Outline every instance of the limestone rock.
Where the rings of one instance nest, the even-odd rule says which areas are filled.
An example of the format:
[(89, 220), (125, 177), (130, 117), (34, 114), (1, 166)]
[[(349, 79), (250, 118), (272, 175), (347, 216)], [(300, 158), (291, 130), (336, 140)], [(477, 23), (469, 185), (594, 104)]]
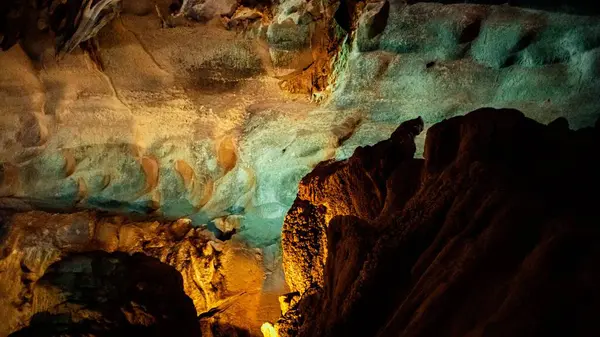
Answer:
[[(596, 284), (600, 280), (595, 267), (600, 261), (598, 215), (595, 208), (600, 181), (596, 173), (600, 166), (600, 130), (591, 128), (571, 132), (563, 119), (544, 127), (515, 110), (482, 109), (434, 125), (428, 132), (424, 160), (394, 155), (392, 143), (401, 133), (402, 125), (388, 141), (358, 151), (346, 162), (323, 165), (305, 179), (304, 185), (324, 186), (317, 194), (325, 197), (305, 200), (300, 195), (290, 213), (303, 209), (354, 202), (352, 210), (369, 209), (373, 191), (379, 191), (383, 204), (373, 213), (355, 211), (329, 218), (307, 214), (302, 221), (286, 221), (287, 233), (319, 232), (327, 246), (295, 245), (292, 235), (283, 241), (287, 272), (326, 259), (320, 279), (304, 292), (299, 302), (282, 316), (274, 328), (282, 336), (487, 336), (491, 334), (509, 336), (544, 336), (555, 333), (576, 336), (591, 336), (599, 333), (594, 318), (600, 299)], [(358, 176), (370, 171), (373, 184), (354, 182), (341, 193), (332, 185), (323, 184), (320, 172), (329, 172), (330, 176)]]
[(292, 292), (294, 293), (290, 293), (280, 296), (279, 298), (280, 306), (282, 315), (284, 315), (288, 312), (290, 308), (295, 307), (295, 306), (300, 298), (299, 293), (297, 292)]
[(361, 51), (369, 51), (371, 45), (377, 46), (377, 43), (371, 41), (384, 31), (387, 25), (390, 9), (390, 2), (386, 0), (387, 1), (374, 2), (368, 3), (365, 7), (361, 16), (358, 21), (357, 40), (357, 44)]
[(242, 26), (247, 26), (251, 23), (258, 20), (263, 19), (264, 15), (261, 11), (255, 8), (248, 8), (241, 5), (235, 12), (232, 16), (230, 20), (227, 20), (227, 27), (230, 28)]
[[(48, 290), (49, 295), (38, 292), (48, 274), (62, 273), (66, 267), (58, 267), (58, 273), (53, 266), (81, 266), (83, 272), (87, 273), (87, 266), (97, 264), (89, 261), (112, 259), (106, 252), (115, 252), (118, 260), (126, 264), (156, 259), (156, 263), (169, 270), (168, 275), (175, 274), (180, 280), (178, 285), (194, 310), (194, 323), (198, 324), (195, 317), (225, 306), (228, 310), (217, 315), (218, 320), (208, 327), (217, 329), (219, 325), (238, 325), (257, 333), (262, 323), (253, 321), (249, 313), (257, 310), (262, 301), (268, 301), (260, 291), (265, 275), (261, 254), (243, 244), (232, 240), (222, 242), (206, 229), (193, 228), (189, 219), (181, 219), (173, 222), (137, 221), (118, 216), (104, 216), (88, 212), (81, 212), (69, 214), (52, 214), (37, 211), (3, 215), (0, 219), (2, 232), (1, 241), (0, 269), (8, 272), (0, 274), (0, 286), (3, 290), (0, 301), (4, 319), (0, 325), (0, 334), (7, 335), (31, 320), (31, 327), (21, 332), (26, 335), (48, 324), (53, 325), (59, 317), (73, 315), (75, 302), (66, 308), (49, 309), (65, 297), (57, 293), (84, 290)], [(138, 314), (134, 306), (131, 313), (124, 312), (128, 319), (150, 319), (143, 324), (161, 321), (157, 313)], [(104, 312), (121, 309), (104, 307), (99, 314), (81, 313), (100, 320)], [(105, 329), (121, 329), (122, 317), (110, 324)], [(101, 274), (120, 284), (123, 280), (102, 273), (113, 271), (102, 269)], [(145, 255), (128, 260), (124, 253)], [(277, 314), (266, 311), (264, 320)], [(86, 280), (94, 278), (95, 274), (80, 276)], [(274, 283), (273, 291), (282, 291)], [(119, 273), (116, 277), (130, 278)], [(48, 302), (47, 296), (52, 297), (54, 302)], [(60, 281), (67, 276), (57, 276)], [(91, 280), (93, 287), (99, 283)], [(80, 259), (78, 253), (85, 262), (79, 263)], [(50, 309), (51, 314), (43, 314)], [(278, 303), (275, 297), (271, 302)]]
[(31, 1), (22, 1), (6, 0), (0, 8), (0, 44), (1, 50), (8, 50), (20, 40), (32, 50), (38, 48), (29, 45), (30, 42), (39, 43), (40, 37), (50, 30), (56, 35), (56, 52), (70, 52), (81, 43), (95, 37), (97, 33), (121, 11), (121, 0), (110, 0), (100, 1), (84, 0), (50, 1), (39, 2)]
[(280, 3), (276, 9), (274, 21), (267, 27), (266, 38), (268, 43), (270, 60), (273, 66), (273, 70), (278, 78), (282, 80), (281, 87), (288, 91), (312, 94), (317, 95), (326, 91), (331, 70), (331, 61), (334, 57), (338, 38), (333, 34), (332, 27), (334, 23), (333, 17), (334, 3), (329, 4), (318, 1), (305, 1), (288, 0)]
[[(539, 0), (512, 0), (508, 3), (512, 6), (526, 8), (542, 9), (551, 11), (573, 13), (588, 15), (596, 15), (599, 13), (597, 8), (591, 5), (587, 2), (583, 0), (566, 1), (558, 0), (545, 1)], [(434, 0), (437, 2), (446, 4), (461, 3), (483, 4), (488, 5), (502, 5), (507, 4), (506, 0)], [(431, 0), (408, 0), (407, 3), (428, 2), (435, 2)]]
[(155, 3), (151, 1), (147, 0), (122, 0), (122, 9), (123, 13), (128, 13), (136, 15), (143, 16), (148, 15), (155, 12)]
[[(217, 219), (240, 217), (239, 235), (255, 246), (266, 247), (278, 242), (285, 213), (295, 200), (299, 181), (321, 161), (348, 159), (357, 147), (374, 144), (389, 137), (400, 123), (422, 115), (425, 129), (439, 121), (485, 106), (519, 108), (525, 115), (545, 124), (563, 116), (575, 129), (593, 125), (600, 111), (598, 74), (600, 54), (596, 41), (600, 25), (598, 17), (477, 4), (408, 3), (399, 0), (347, 3), (350, 34), (339, 27), (335, 17), (340, 7), (338, 1), (242, 1), (230, 18), (251, 24), (225, 28), (220, 22), (200, 23), (190, 20), (169, 29), (164, 23), (171, 1), (148, 2), (124, 0), (124, 12), (96, 34), (96, 49), (76, 49), (57, 60), (50, 42), (23, 33), (21, 42), (0, 55), (0, 206), (23, 210), (40, 208), (64, 212), (86, 209), (157, 217), (170, 220), (188, 217), (194, 226), (212, 225)], [(416, 137), (416, 156), (423, 155), (424, 135)], [(188, 5), (219, 6), (230, 3), (187, 1)], [(3, 1), (0, 13), (13, 16), (6, 5), (14, 1)], [(381, 202), (373, 198), (373, 210)]]
[[(365, 166), (365, 161), (349, 161), (338, 175), (320, 171), (323, 179), (301, 184), (301, 198), (320, 204), (291, 212), (288, 221), (315, 224), (314, 230), (286, 228), (281, 239), (282, 222), (297, 196), (299, 182), (322, 161), (348, 159), (358, 148), (388, 139), (400, 123), (422, 116), (424, 130), (440, 121), (486, 106), (516, 108), (540, 123), (549, 123), (562, 116), (575, 129), (594, 125), (599, 113), (600, 18), (582, 10), (557, 9), (556, 4), (580, 7), (580, 1), (510, 1), (526, 8), (488, 5), (498, 1), (443, 1), (447, 4), (418, 1), (190, 0), (123, 0), (123, 13), (115, 20), (108, 20), (119, 1), (43, 1), (43, 8), (35, 7), (39, 1), (0, 0), (0, 47), (8, 51), (0, 53), (0, 208), (20, 212), (41, 209), (64, 214), (51, 222), (45, 235), (41, 226), (25, 226), (11, 234), (15, 255), (3, 245), (7, 296), (0, 299), (9, 324), (29, 319), (30, 284), (52, 263), (66, 254), (88, 249), (139, 251), (168, 261), (184, 275), (184, 288), (200, 312), (219, 312), (202, 322), (211, 331), (240, 316), (253, 334), (259, 330), (263, 300), (276, 308), (278, 293), (263, 298), (258, 292), (236, 298), (230, 310), (225, 300), (239, 294), (220, 291), (221, 274), (212, 270), (226, 255), (230, 271), (248, 267), (254, 280), (245, 282), (248, 289), (258, 290), (259, 278), (264, 277), (262, 293), (282, 286), (281, 260), (289, 269), (288, 282), (306, 298), (317, 298), (325, 279), (328, 224), (337, 216), (355, 216), (369, 222), (407, 202), (422, 181), (403, 179), (423, 171), (424, 162), (401, 159), (406, 171), (377, 175), (399, 163)], [(76, 48), (77, 14), (88, 4), (101, 4), (110, 11), (89, 8), (98, 14), (77, 37), (96, 36), (92, 41), (57, 59), (51, 32), (59, 32), (59, 41)], [(81, 210), (119, 213), (127, 222), (93, 216), (82, 223), (72, 220)], [(424, 132), (406, 144), (406, 157), (424, 155)], [(295, 253), (315, 265), (291, 266)], [(33, 224), (45, 223), (47, 215), (36, 215), (30, 219)], [(341, 182), (372, 191), (360, 195)], [(278, 248), (282, 240), (289, 251), (284, 258)], [(325, 202), (337, 193), (346, 196), (337, 202)], [(21, 263), (30, 270), (21, 283)], [(243, 284), (226, 281), (242, 294)], [(176, 15), (190, 13), (203, 22)], [(22, 317), (12, 311), (24, 307)], [(211, 229), (212, 233), (190, 227)]]
[[(338, 216), (357, 216), (364, 219), (372, 220), (380, 214), (386, 200), (386, 186), (385, 182), (397, 165), (413, 158), (415, 151), (414, 138), (423, 130), (423, 121), (419, 118), (404, 123), (393, 133), (390, 141), (377, 144), (372, 147), (359, 148), (352, 157), (345, 161), (332, 163), (322, 163), (301, 180), (298, 197), (285, 219), (282, 233), (283, 259), (288, 285), (295, 291), (302, 293), (313, 285), (323, 286), (323, 273), (327, 252), (326, 234), (329, 221)], [(380, 158), (388, 157), (385, 161)]]

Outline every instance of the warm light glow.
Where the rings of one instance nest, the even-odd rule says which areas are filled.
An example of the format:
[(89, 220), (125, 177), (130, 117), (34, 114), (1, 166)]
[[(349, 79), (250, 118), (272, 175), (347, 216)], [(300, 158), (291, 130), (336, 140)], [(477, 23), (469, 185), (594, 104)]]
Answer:
[(261, 331), (264, 337), (276, 337), (278, 336), (276, 331), (274, 327), (271, 323), (267, 322), (265, 322), (261, 327)]

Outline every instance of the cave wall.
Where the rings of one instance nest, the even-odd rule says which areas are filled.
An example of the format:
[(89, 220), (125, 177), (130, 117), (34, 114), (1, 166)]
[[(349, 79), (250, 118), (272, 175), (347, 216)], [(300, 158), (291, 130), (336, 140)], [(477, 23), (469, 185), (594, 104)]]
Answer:
[[(338, 3), (283, 1), (276, 5), (257, 2), (242, 5), (214, 0), (173, 11), (171, 2), (123, 2), (123, 13), (100, 31), (94, 46), (55, 58), (50, 37), (36, 31), (23, 33), (20, 44), (0, 54), (0, 117), (0, 205), (14, 209), (96, 209), (127, 213), (150, 214), (172, 219), (189, 216), (196, 225), (208, 223), (217, 234), (235, 227), (253, 246), (271, 246), (277, 241), (285, 212), (293, 202), (300, 179), (322, 160), (348, 158), (357, 146), (372, 144), (389, 137), (399, 122), (422, 115), (426, 128), (433, 123), (483, 106), (514, 107), (544, 124), (562, 115), (576, 128), (593, 124), (598, 114), (599, 18), (510, 7), (461, 4), (378, 2), (343, 7), (350, 12), (342, 23)], [(417, 139), (417, 155), (422, 155), (423, 137)]]
[[(189, 220), (182, 219), (171, 222), (137, 219), (84, 211), (66, 214), (60, 214), (33, 211), (14, 213), (0, 212), (0, 306), (3, 318), (0, 322), (0, 336), (7, 336), (15, 331), (24, 330), (18, 336), (33, 334), (47, 326), (60, 330), (61, 323), (72, 328), (66, 329), (73, 333), (80, 329), (88, 329), (86, 319), (116, 336), (117, 331), (126, 335), (138, 316), (151, 330), (155, 321), (164, 328), (156, 330), (157, 336), (168, 336), (169, 324), (191, 324), (194, 329), (184, 332), (192, 334), (199, 328), (209, 337), (208, 331), (237, 327), (248, 334), (259, 335), (262, 322), (274, 319), (279, 313), (278, 296), (285, 288), (279, 254), (272, 249), (255, 250), (239, 239), (220, 240), (204, 227), (193, 227)], [(145, 298), (156, 289), (156, 296), (170, 297), (172, 308), (164, 307)], [(147, 295), (136, 293), (145, 282), (151, 285)], [(122, 310), (128, 318), (128, 323), (120, 316), (110, 312)], [(118, 269), (110, 268), (105, 265), (116, 258)], [(110, 301), (104, 302), (100, 299), (104, 291)], [(148, 264), (157, 268), (143, 269)], [(167, 317), (165, 321), (160, 321), (163, 315)]]
[[(283, 0), (279, 2), (214, 0), (146, 1), (123, 0), (120, 15), (106, 25), (95, 37), (70, 53), (56, 55), (55, 40), (30, 10), (13, 46), (0, 54), (0, 209), (18, 212), (6, 221), (0, 264), (8, 271), (0, 277), (3, 292), (0, 302), (8, 314), (0, 334), (16, 331), (36, 313), (30, 289), (50, 265), (69, 254), (98, 250), (144, 253), (176, 268), (183, 276), (183, 287), (199, 314), (210, 314), (227, 306), (226, 313), (215, 316), (256, 333), (261, 322), (274, 319), (276, 294), (283, 292), (282, 263), (288, 269), (287, 282), (295, 292), (281, 302), (286, 310), (304, 293), (324, 284), (327, 240), (326, 230), (285, 226), (281, 223), (297, 197), (324, 200), (332, 196), (324, 192), (339, 183), (334, 174), (315, 189), (300, 181), (323, 161), (349, 158), (359, 146), (374, 144), (390, 137), (400, 123), (422, 115), (423, 130), (438, 122), (484, 106), (519, 108), (526, 116), (544, 124), (563, 116), (573, 129), (593, 125), (600, 111), (598, 93), (600, 19), (577, 2), (569, 2), (571, 9), (551, 5), (539, 10), (535, 1), (519, 2), (524, 8), (477, 3), (377, 2)], [(380, 193), (356, 198), (348, 186), (333, 191), (349, 197), (328, 207), (294, 207), (287, 217), (298, 222), (325, 224), (337, 216), (357, 216), (371, 221), (389, 201)], [(424, 156), (426, 130), (410, 142), (396, 134), (405, 159)], [(370, 247), (375, 241), (363, 224), (349, 230), (351, 246)], [(369, 180), (381, 167), (362, 168), (351, 184), (361, 181), (374, 191), (386, 189)], [(294, 242), (293, 236), (313, 242), (310, 251)], [(27, 2), (1, 2), (0, 20), (10, 5)], [(313, 263), (311, 268), (297, 264), (298, 256)], [(420, 171), (420, 163), (406, 168), (408, 175)], [(173, 227), (183, 225), (188, 236), (181, 237)], [(213, 286), (212, 276), (226, 283)], [(367, 164), (354, 160), (354, 170)], [(281, 258), (281, 239), (287, 251)], [(417, 189), (411, 182), (406, 191)]]
[[(226, 25), (217, 17), (209, 23), (197, 23), (178, 16), (173, 28), (163, 28), (152, 4), (148, 2), (131, 9), (126, 5), (121, 16), (100, 33), (98, 57), (103, 61), (101, 70), (89, 53), (79, 50), (55, 60), (51, 44), (39, 49), (31, 61), (29, 46), (40, 46), (41, 42), (28, 37), (8, 51), (0, 54), (2, 68), (1, 149), (2, 175), (0, 193), (3, 207), (20, 209), (35, 208), (61, 209), (86, 208), (132, 213), (153, 214), (169, 218), (188, 216), (198, 225), (221, 219), (233, 226), (240, 216), (246, 214), (257, 222), (248, 221), (248, 241), (258, 246), (268, 246), (276, 242), (284, 213), (294, 199), (296, 182), (317, 163), (331, 157), (339, 138), (332, 130), (340, 121), (328, 111), (315, 111), (315, 106), (302, 95), (287, 94), (279, 88), (280, 79), (271, 76), (283, 76), (297, 70), (282, 61), (273, 65), (267, 40), (271, 40), (278, 54), (293, 53), (286, 49), (307, 49), (303, 41), (281, 46), (260, 20), (269, 13), (251, 12), (253, 19), (232, 19)], [(169, 1), (162, 1), (158, 9), (167, 17)], [(294, 24), (280, 29), (284, 36), (297, 28)], [(248, 25), (246, 32), (230, 22), (236, 20)], [(272, 186), (287, 186), (283, 190)]]
[[(600, 22), (595, 16), (581, 16), (520, 9), (504, 6), (490, 6), (455, 4), (419, 3), (407, 6), (401, 2), (391, 1), (387, 24), (382, 33), (372, 38), (368, 34), (372, 13), (365, 12), (360, 19), (354, 42), (348, 46), (343, 69), (331, 102), (339, 109), (351, 109), (358, 107), (364, 113), (365, 121), (356, 133), (381, 136), (377, 141), (387, 138), (396, 124), (421, 115), (427, 125), (482, 107), (516, 108), (537, 121), (548, 123), (558, 117), (565, 117), (576, 128), (592, 125), (598, 116), (598, 102), (594, 97), (600, 88), (598, 78)], [(385, 126), (388, 134), (376, 133), (371, 130)], [(339, 159), (349, 156), (353, 148), (349, 148)], [(575, 113), (573, 106), (580, 107)], [(351, 137), (347, 143), (354, 143)]]
[(189, 297), (184, 293), (181, 273), (172, 267), (144, 254), (109, 253), (102, 251), (95, 251), (86, 253), (71, 254), (49, 266), (42, 277), (36, 281), (31, 290), (39, 312), (34, 315), (29, 325), (10, 335), (11, 337), (42, 336), (79, 336), (83, 335), (108, 336), (161, 336), (172, 335), (196, 337), (201, 335), (195, 309)]

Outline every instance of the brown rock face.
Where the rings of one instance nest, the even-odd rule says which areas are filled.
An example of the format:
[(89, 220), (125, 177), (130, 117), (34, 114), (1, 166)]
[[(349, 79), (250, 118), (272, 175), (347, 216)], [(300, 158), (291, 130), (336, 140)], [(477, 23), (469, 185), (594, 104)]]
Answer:
[(570, 131), (562, 119), (545, 126), (526, 118), (516, 110), (481, 109), (462, 117), (451, 118), (430, 128), (427, 136), (424, 160), (412, 159), (413, 138), (420, 130), (420, 120), (413, 120), (401, 125), (390, 140), (359, 150), (347, 161), (322, 165), (302, 181), (298, 197), (286, 220), (283, 233), (284, 263), (292, 288), (302, 293), (302, 298), (275, 324), (280, 336), (593, 336), (600, 334), (593, 317), (600, 309), (599, 273), (600, 249), (597, 244), (600, 235), (597, 192), (600, 187), (600, 129)]
[[(322, 163), (301, 181), (296, 202), (286, 217), (283, 228), (282, 242), (284, 253), (284, 264), (286, 271), (286, 280), (293, 290), (303, 292), (312, 285), (322, 286), (323, 268), (327, 254), (327, 242), (326, 237), (327, 223), (336, 216), (353, 215), (363, 219), (375, 219), (385, 203), (385, 179), (399, 163), (413, 159), (415, 148), (413, 138), (422, 131), (423, 123), (421, 118), (404, 123), (392, 136), (391, 141), (379, 143), (369, 150), (358, 149), (355, 156), (344, 162), (330, 163)], [(394, 156), (384, 161), (387, 153), (394, 153)]]

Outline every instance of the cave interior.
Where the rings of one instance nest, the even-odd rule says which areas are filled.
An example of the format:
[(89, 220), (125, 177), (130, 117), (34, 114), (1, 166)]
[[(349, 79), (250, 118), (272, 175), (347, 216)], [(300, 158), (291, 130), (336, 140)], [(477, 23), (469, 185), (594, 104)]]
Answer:
[(600, 58), (600, 6), (582, 0), (0, 0), (0, 337), (180, 337), (471, 337), (600, 337), (597, 318), (600, 313)]

